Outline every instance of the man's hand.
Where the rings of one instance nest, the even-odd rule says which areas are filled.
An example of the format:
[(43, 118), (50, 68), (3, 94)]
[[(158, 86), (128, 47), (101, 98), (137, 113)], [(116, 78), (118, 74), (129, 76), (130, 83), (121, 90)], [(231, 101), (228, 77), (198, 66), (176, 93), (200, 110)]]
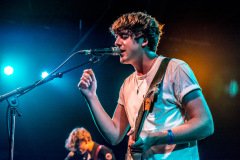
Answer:
[(87, 69), (85, 70), (84, 70), (81, 78), (80, 79), (79, 84), (78, 82), (78, 87), (83, 94), (87, 97), (92, 97), (90, 96), (96, 95), (97, 83), (95, 75), (92, 69)]

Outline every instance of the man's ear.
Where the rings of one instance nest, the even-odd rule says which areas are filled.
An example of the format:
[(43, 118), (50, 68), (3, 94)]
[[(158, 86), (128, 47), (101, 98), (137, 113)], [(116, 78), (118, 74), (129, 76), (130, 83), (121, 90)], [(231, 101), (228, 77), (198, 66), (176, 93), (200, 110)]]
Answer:
[(143, 48), (147, 46), (148, 44), (148, 39), (146, 38), (144, 38), (142, 44), (142, 46)]

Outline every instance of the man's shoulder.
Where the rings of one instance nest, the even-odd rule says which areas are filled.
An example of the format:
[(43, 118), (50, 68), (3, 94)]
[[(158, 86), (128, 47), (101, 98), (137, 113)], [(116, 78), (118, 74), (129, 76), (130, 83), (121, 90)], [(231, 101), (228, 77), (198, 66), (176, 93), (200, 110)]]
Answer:
[(161, 61), (165, 58), (170, 58), (171, 59), (169, 64), (173, 66), (179, 66), (177, 65), (187, 64), (185, 61), (177, 58), (169, 57), (159, 56), (160, 61)]
[(105, 153), (110, 152), (112, 152), (112, 150), (108, 147), (104, 145), (101, 145), (101, 151)]
[[(171, 71), (168, 73), (174, 72), (175, 72), (175, 71), (180, 69), (180, 70), (187, 67), (187, 68), (189, 67), (187, 63), (183, 60), (180, 59), (168, 57), (168, 58), (170, 58), (171, 58), (171, 59), (168, 65), (168, 69), (166, 70)], [(167, 57), (166, 57), (160, 56), (159, 60), (160, 59), (161, 62), (164, 58), (167, 58)]]

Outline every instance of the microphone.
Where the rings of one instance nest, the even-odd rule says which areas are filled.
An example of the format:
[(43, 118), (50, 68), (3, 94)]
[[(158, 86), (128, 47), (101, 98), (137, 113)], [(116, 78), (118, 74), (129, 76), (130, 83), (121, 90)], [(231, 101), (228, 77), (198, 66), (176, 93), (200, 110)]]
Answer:
[(90, 54), (98, 56), (96, 55), (104, 55), (119, 56), (121, 52), (121, 50), (117, 47), (111, 47), (109, 48), (105, 48), (97, 49), (81, 50), (76, 52), (82, 54), (86, 55), (90, 55)]

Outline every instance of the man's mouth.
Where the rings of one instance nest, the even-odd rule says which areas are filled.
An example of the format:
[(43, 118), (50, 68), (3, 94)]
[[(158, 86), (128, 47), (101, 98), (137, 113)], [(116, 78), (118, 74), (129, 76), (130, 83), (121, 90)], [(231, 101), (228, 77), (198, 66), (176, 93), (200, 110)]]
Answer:
[(119, 50), (122, 52), (119, 53), (120, 57), (123, 57), (124, 52), (126, 51), (124, 50)]

